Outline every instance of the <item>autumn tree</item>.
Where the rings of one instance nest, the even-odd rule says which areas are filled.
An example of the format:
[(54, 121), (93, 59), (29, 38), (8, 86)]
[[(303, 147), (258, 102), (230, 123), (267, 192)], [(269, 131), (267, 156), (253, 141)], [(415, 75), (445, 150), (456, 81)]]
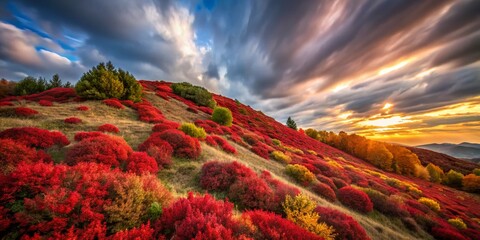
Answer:
[(396, 173), (400, 174), (409, 175), (414, 175), (416, 166), (421, 164), (416, 154), (412, 153), (411, 151), (404, 147), (397, 145), (390, 144), (386, 144), (387, 149), (393, 154), (393, 169)]
[(374, 165), (382, 169), (387, 171), (391, 171), (392, 170), (391, 166), (392, 166), (393, 155), (388, 150), (385, 146), (385, 144), (375, 141), (370, 141), (367, 148), (367, 156), (366, 160), (373, 164)]

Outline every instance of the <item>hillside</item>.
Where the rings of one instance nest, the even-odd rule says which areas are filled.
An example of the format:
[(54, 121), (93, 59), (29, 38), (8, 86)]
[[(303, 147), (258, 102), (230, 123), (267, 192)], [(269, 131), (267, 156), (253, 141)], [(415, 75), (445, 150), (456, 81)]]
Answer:
[(442, 153), (455, 157), (455, 158), (470, 159), (480, 158), (480, 144), (478, 144), (463, 142), (465, 143), (455, 144), (446, 143), (440, 144), (429, 144), (417, 146), (417, 147)]
[[(424, 180), (383, 171), (364, 161), (309, 137), (303, 133), (289, 128), (263, 113), (241, 103), (220, 95), (212, 94), (218, 106), (229, 108), (233, 117), (233, 125), (223, 126), (211, 121), (212, 109), (181, 97), (173, 92), (169, 82), (140, 81), (143, 87), (143, 100), (139, 104), (126, 100), (84, 100), (77, 96), (73, 89), (55, 88), (42, 93), (21, 98), (13, 97), (0, 100), (0, 140), (5, 145), (0, 148), (0, 159), (4, 167), (0, 175), (0, 213), (0, 235), (5, 239), (16, 239), (23, 237), (65, 238), (69, 237), (125, 239), (142, 238), (165, 238), (234, 239), (315, 239), (327, 232), (323, 223), (333, 227), (337, 239), (476, 239), (480, 234), (480, 198), (476, 195)], [(318, 208), (308, 210), (309, 216), (320, 215), (312, 222), (288, 213), (282, 206), (290, 196), (299, 192), (313, 199)], [(183, 123), (194, 123), (205, 130), (207, 137), (193, 138), (176, 129)], [(8, 129), (30, 127), (58, 131), (65, 135), (66, 140), (54, 132), (36, 132), (32, 135)], [(440, 158), (429, 150), (428, 159), (432, 162), (457, 164), (457, 160), (444, 155)], [(467, 175), (477, 166), (463, 163), (454, 166)], [(203, 196), (188, 193), (212, 194), (218, 200), (229, 198), (235, 206)], [(467, 225), (466, 229), (453, 227), (459, 219)], [(423, 150), (411, 148), (422, 159)], [(101, 128), (105, 133), (95, 132), (104, 124), (115, 125)], [(306, 209), (298, 206), (300, 214)]]
[(478, 163), (456, 158), (446, 154), (431, 150), (421, 148), (417, 147), (406, 147), (410, 150), (416, 154), (422, 162), (425, 165), (431, 162), (432, 163), (442, 168), (445, 173), (451, 169), (453, 169), (456, 171), (463, 173), (461, 174), (466, 174), (470, 173), (474, 169), (480, 167)]

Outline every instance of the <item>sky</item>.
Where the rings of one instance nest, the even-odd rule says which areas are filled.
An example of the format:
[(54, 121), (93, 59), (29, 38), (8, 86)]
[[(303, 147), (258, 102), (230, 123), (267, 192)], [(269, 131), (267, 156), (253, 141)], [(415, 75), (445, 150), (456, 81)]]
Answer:
[(342, 1), (244, 0), (240, 1), (192, 0), (147, 0), (75, 1), (53, 0), (0, 0), (0, 77), (17, 81), (28, 75), (50, 77), (57, 72), (63, 80), (75, 83), (83, 73), (100, 62), (111, 61), (116, 66), (129, 71), (138, 79), (178, 82), (186, 81), (203, 86), (216, 93), (239, 100), (283, 122), (290, 116), (302, 127), (339, 132), (356, 133), (373, 139), (410, 145), (416, 145), (435, 142), (480, 142), (480, 0), (442, 1), (371, 0)]

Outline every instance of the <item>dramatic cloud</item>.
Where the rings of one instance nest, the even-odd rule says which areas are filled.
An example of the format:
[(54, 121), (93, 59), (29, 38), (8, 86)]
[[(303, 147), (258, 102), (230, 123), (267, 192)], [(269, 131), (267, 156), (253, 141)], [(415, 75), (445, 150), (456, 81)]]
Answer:
[[(111, 60), (115, 65), (127, 69), (140, 79), (162, 79), (172, 81), (186, 81), (205, 86), (211, 90), (253, 106), (283, 122), (292, 115), (300, 126), (337, 131), (357, 132), (375, 138), (406, 143), (432, 141), (434, 134), (442, 133), (443, 141), (455, 141), (459, 138), (445, 132), (462, 132), (471, 141), (480, 141), (478, 126), (480, 109), (467, 107), (478, 101), (480, 88), (480, 1), (473, 0), (455, 1), (415, 1), (393, 0), (326, 1), (254, 0), (236, 1), (194, 0), (188, 1), (152, 0), (130, 1), (71, 1), (49, 0), (43, 1), (22, 0), (3, 2), (0, 6), (0, 77), (18, 79), (27, 75), (51, 75), (57, 72), (66, 80), (76, 81), (84, 71), (99, 62)], [(450, 115), (431, 115), (451, 108)]]

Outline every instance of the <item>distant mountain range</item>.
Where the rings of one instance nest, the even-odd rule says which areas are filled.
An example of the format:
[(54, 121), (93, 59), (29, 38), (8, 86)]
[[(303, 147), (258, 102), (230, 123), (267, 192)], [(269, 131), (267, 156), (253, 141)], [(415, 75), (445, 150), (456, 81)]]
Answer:
[(480, 162), (480, 144), (474, 143), (462, 142), (464, 143), (456, 144), (446, 143), (438, 144), (436, 143), (417, 146), (417, 147), (442, 153), (458, 158), (470, 160), (474, 162)]

